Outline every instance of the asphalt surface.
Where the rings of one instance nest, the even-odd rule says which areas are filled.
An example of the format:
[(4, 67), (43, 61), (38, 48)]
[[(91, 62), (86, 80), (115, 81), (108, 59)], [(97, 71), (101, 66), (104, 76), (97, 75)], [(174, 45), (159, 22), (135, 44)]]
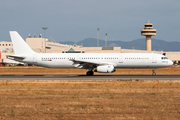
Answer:
[(158, 75), (154, 76), (150, 75), (96, 75), (92, 76), (80, 75), (0, 75), (0, 80), (180, 80), (180, 75)]

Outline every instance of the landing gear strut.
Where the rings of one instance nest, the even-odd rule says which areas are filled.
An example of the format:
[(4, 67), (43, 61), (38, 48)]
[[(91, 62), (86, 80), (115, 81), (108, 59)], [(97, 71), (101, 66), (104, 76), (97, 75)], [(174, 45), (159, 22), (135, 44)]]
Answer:
[(87, 76), (91, 76), (95, 73), (91, 70), (87, 72), (86, 74)]
[(153, 67), (152, 71), (153, 71), (152, 75), (155, 76), (156, 75), (155, 70)]

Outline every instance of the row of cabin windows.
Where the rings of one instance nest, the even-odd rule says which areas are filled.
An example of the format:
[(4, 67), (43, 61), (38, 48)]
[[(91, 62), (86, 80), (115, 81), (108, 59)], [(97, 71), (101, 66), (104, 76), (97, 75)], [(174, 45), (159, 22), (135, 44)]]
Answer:
[(124, 58), (127, 59), (150, 59), (148, 58)]
[[(119, 59), (117, 58), (91, 58), (87, 57), (89, 58), (84, 57), (81, 59)], [(42, 58), (43, 60), (46, 59), (76, 59), (72, 57), (73, 58), (67, 58), (63, 57), (61, 58)], [(127, 59), (150, 59), (148, 58), (124, 58)]]
[(11, 46), (13, 44), (0, 44), (0, 46)]
[(102, 58), (104, 57), (100, 58), (88, 58), (84, 57), (86, 58), (83, 57), (82, 59), (119, 59), (117, 58), (112, 57), (114, 58)]
[[(43, 60), (46, 59), (76, 59), (74, 58), (66, 58), (62, 57), (64, 58), (42, 58)], [(81, 58), (84, 59), (119, 59), (117, 58)]]
[[(49, 60), (54, 59), (67, 59), (65, 58), (42, 58), (43, 60), (47, 59), (51, 59)], [(76, 59), (74, 58), (66, 58), (69, 59)]]

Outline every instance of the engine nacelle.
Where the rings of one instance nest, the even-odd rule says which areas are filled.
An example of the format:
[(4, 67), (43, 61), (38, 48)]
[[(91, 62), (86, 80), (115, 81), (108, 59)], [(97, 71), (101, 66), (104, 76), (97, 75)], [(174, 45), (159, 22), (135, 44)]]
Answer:
[(113, 65), (104, 65), (102, 66), (98, 66), (94, 71), (94, 72), (105, 73), (111, 73), (116, 71), (116, 70)]

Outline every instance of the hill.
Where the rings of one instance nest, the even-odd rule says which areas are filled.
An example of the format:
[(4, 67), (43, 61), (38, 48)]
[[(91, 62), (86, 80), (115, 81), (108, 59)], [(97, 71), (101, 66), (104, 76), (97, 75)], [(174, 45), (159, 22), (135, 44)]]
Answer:
[[(132, 47), (131, 45), (135, 44), (134, 45), (134, 49), (143, 50), (147, 49), (146, 48), (146, 40), (144, 39), (137, 39), (135, 40), (126, 42), (124, 41), (117, 40), (111, 41), (112, 40), (108, 41), (107, 42), (108, 47), (121, 47), (123, 49), (132, 49)], [(166, 51), (180, 51), (180, 42), (167, 42), (163, 40), (153, 39), (152, 40), (152, 50), (161, 51), (161, 50)], [(83, 40), (75, 43), (75, 42), (70, 41), (62, 42), (59, 43), (63, 44), (67, 44), (74, 45), (72, 44), (83, 45), (85, 47), (96, 47), (97, 45), (97, 39), (93, 38), (87, 38)], [(99, 45), (100, 47), (104, 47), (105, 45), (105, 41), (103, 40), (99, 40)]]

